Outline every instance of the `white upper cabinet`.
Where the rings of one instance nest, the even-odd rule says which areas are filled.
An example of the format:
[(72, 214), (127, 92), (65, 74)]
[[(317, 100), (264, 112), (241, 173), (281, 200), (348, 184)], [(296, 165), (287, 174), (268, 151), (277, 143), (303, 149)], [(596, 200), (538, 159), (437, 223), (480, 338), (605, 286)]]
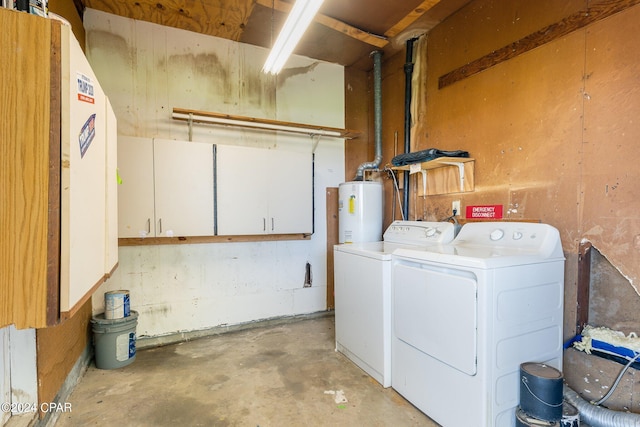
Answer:
[(107, 97), (105, 105), (106, 113), (106, 131), (107, 135), (106, 156), (106, 223), (105, 274), (110, 275), (114, 268), (118, 263), (118, 208), (117, 204), (118, 190), (117, 147), (117, 123), (116, 116)]
[(119, 187), (119, 234), (120, 238), (133, 237), (166, 237), (205, 236), (214, 234), (213, 144), (170, 140), (128, 137), (119, 137), (118, 166), (122, 183)]
[(311, 152), (277, 149), (262, 149), (242, 146), (216, 145), (206, 143), (120, 136), (118, 143), (118, 169), (122, 183), (118, 186), (119, 232), (120, 238), (211, 236), (216, 235), (311, 234), (313, 230), (313, 165)]
[(214, 235), (214, 197), (213, 176), (214, 148), (213, 144), (205, 143), (155, 139), (154, 144), (155, 219), (155, 233), (157, 237), (192, 236)]
[(271, 228), (269, 232), (279, 234), (302, 233), (311, 234), (313, 230), (313, 169), (312, 154), (308, 152), (301, 152), (281, 150), (269, 150), (270, 156), (270, 167), (268, 171), (269, 191), (269, 215), (271, 222)]
[(111, 240), (110, 225), (115, 228), (117, 220), (112, 217), (117, 199), (109, 197), (113, 184), (116, 150), (117, 123), (109, 103), (79, 44), (67, 25), (61, 27), (62, 76), (61, 89), (61, 190), (60, 271), (60, 312), (69, 312), (84, 301), (96, 286), (104, 280), (105, 274), (111, 271), (117, 262), (117, 251), (113, 252), (116, 239)]
[(118, 136), (118, 171), (122, 183), (118, 186), (118, 218), (119, 238), (125, 238), (155, 236), (154, 188), (153, 175), (153, 138), (140, 138), (124, 136)]
[(313, 226), (312, 185), (312, 158), (310, 152), (292, 151), (280, 149), (261, 149), (241, 146), (217, 145), (216, 167), (217, 217), (217, 231), (219, 235), (240, 235), (312, 233)]

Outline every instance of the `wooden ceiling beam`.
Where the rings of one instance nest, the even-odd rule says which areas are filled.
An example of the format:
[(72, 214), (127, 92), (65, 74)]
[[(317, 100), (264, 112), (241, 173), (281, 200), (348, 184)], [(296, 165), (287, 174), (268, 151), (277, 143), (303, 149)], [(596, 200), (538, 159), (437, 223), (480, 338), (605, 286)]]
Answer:
[[(385, 47), (388, 43), (388, 41), (385, 37), (369, 33), (338, 20), (322, 14), (316, 14), (314, 21), (318, 23), (355, 39), (376, 47), (381, 48)], [(284, 13), (288, 13), (292, 9), (292, 4), (279, 0), (256, 0), (256, 4)]]
[(390, 37), (394, 37), (399, 34), (407, 28), (414, 22), (441, 1), (439, 0), (424, 0), (420, 5), (413, 10), (397, 23), (385, 32), (385, 36)]

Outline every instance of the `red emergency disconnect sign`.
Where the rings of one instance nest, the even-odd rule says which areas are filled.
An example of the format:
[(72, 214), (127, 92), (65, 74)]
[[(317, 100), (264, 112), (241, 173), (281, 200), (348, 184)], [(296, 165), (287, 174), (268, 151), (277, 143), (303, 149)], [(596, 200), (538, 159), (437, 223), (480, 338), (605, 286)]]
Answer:
[(466, 218), (469, 219), (473, 218), (476, 219), (499, 219), (503, 218), (503, 205), (478, 205), (476, 206), (466, 206)]

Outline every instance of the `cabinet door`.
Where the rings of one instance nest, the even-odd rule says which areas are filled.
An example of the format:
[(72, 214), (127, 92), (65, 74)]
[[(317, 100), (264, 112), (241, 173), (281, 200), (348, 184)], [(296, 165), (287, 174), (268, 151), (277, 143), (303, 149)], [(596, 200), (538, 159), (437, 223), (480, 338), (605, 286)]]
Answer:
[(218, 145), (216, 159), (217, 213), (218, 235), (284, 234), (312, 233), (312, 162), (310, 153), (273, 149), (262, 149), (246, 147)]
[(105, 266), (105, 274), (110, 274), (118, 262), (118, 205), (117, 201), (118, 195), (117, 147), (117, 121), (109, 100), (107, 98), (106, 103), (106, 120), (107, 124), (106, 143), (106, 222), (106, 243)]
[(213, 176), (214, 150), (213, 144), (207, 143), (154, 139), (154, 162), (156, 233), (156, 237), (191, 236), (199, 236), (214, 235), (214, 199)]
[(267, 155), (269, 150), (238, 146), (216, 145), (216, 183), (217, 205), (217, 230), (219, 235), (246, 235), (263, 234), (267, 232), (269, 219), (267, 210), (268, 192)]
[(106, 240), (105, 230), (106, 214), (106, 135), (107, 131), (106, 98), (92, 70), (77, 41), (63, 25), (63, 82), (62, 87), (61, 154), (62, 162), (60, 280), (60, 311), (65, 312), (72, 310), (104, 277)]
[(270, 232), (278, 234), (307, 233), (312, 233), (313, 223), (313, 209), (312, 156), (310, 152), (301, 152), (281, 150), (269, 150), (270, 158), (268, 175), (269, 179), (269, 210)]
[(118, 237), (125, 238), (155, 236), (154, 224), (155, 220), (154, 210), (153, 153), (153, 140), (149, 138), (142, 138), (123, 136), (119, 136), (117, 156), (118, 160), (118, 172), (122, 182), (118, 187)]

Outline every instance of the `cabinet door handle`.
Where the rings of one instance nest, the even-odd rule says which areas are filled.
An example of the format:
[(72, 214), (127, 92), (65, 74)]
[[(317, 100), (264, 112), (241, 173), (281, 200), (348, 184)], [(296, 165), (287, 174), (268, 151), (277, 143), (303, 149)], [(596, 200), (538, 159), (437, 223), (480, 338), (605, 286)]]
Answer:
[(159, 222), (159, 233), (162, 234), (162, 220), (160, 217)]
[(271, 221), (271, 231), (274, 231), (274, 219), (272, 216)]
[(266, 231), (266, 218), (263, 217), (263, 231)]

